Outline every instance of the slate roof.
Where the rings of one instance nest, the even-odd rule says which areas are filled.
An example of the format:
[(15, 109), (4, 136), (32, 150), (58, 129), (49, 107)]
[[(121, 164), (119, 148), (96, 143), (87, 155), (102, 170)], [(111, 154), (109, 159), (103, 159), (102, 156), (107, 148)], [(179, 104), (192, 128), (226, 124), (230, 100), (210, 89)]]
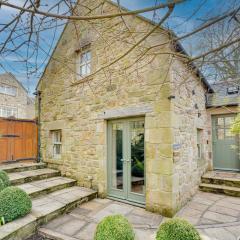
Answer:
[[(214, 93), (210, 94), (207, 94), (206, 99), (206, 103), (207, 107), (211, 107), (230, 106), (236, 106), (240, 105), (240, 83), (239, 79), (237, 80), (228, 80), (223, 82), (222, 80), (221, 82), (214, 84), (212, 84), (212, 88), (214, 89)], [(238, 89), (238, 93), (230, 94), (228, 92), (229, 87), (235, 87)]]

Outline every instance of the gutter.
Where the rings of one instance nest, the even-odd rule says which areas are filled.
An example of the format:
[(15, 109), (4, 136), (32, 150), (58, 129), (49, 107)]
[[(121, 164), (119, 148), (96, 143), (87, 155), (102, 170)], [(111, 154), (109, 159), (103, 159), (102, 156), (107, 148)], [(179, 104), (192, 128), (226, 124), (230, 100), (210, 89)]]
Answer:
[(37, 158), (37, 163), (42, 162), (41, 147), (41, 91), (37, 91), (33, 93), (37, 98), (38, 106), (38, 115), (37, 119), (38, 131), (38, 141)]

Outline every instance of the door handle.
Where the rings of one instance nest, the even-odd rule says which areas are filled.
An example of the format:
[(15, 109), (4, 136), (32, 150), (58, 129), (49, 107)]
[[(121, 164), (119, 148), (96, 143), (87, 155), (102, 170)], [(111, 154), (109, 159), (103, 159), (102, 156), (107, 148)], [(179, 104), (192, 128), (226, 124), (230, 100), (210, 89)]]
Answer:
[(130, 162), (134, 160), (131, 159), (120, 159), (121, 162)]
[(126, 162), (133, 162), (133, 159), (127, 159)]

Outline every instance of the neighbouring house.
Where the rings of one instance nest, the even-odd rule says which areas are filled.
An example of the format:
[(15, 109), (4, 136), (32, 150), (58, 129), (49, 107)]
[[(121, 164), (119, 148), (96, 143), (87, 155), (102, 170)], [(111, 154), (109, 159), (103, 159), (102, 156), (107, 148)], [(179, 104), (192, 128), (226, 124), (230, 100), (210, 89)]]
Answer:
[(212, 85), (214, 92), (206, 95), (207, 109), (209, 116), (208, 122), (209, 126), (210, 147), (212, 150), (212, 155), (211, 168), (216, 169), (223, 170), (227, 170), (240, 171), (240, 137), (236, 135), (231, 132), (231, 128), (237, 113), (240, 113), (240, 88), (239, 79), (231, 80), (221, 81), (217, 83)]
[(31, 119), (35, 118), (35, 110), (34, 99), (28, 96), (28, 92), (27, 91), (24, 87), (16, 78), (13, 74), (9, 73), (3, 73), (5, 74), (0, 74), (0, 117), (9, 118), (7, 117), (12, 117), (22, 119)]
[[(116, 64), (110, 65), (113, 60), (124, 53), (140, 38), (139, 33), (144, 34), (156, 25), (141, 16), (125, 16), (123, 22), (121, 18), (114, 18), (101, 20), (93, 26), (91, 21), (71, 22), (67, 24), (48, 64), (37, 86), (40, 123), (41, 156), (43, 161), (60, 170), (62, 174), (77, 179), (80, 185), (98, 190), (99, 196), (112, 198), (144, 206), (148, 210), (158, 212), (167, 216), (172, 216), (196, 193), (203, 173), (213, 168), (213, 157), (211, 143), (211, 120), (206, 107), (206, 93), (214, 94), (214, 90), (194, 66), (187, 66), (177, 53), (183, 50), (179, 43), (172, 45), (170, 41), (173, 35), (166, 30), (159, 27), (138, 47), (122, 58)], [(119, 10), (118, 6), (108, 1), (102, 6), (98, 0), (94, 1), (83, 1), (92, 10), (91, 14), (111, 13)], [(77, 7), (74, 11), (81, 15), (88, 14), (87, 9)], [(144, 49), (150, 48), (156, 44), (160, 46), (151, 49), (148, 53), (139, 58)], [(210, 111), (215, 112), (215, 105)], [(172, 56), (166, 52), (176, 53)], [(161, 46), (165, 41), (170, 43)], [(131, 30), (131, 35), (126, 29)]]

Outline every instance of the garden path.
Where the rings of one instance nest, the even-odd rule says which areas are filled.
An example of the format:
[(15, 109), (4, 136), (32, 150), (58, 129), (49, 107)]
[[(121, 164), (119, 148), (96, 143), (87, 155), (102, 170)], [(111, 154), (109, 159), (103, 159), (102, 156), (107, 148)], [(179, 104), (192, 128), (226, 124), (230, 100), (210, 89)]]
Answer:
[[(118, 202), (107, 199), (95, 199), (80, 206), (71, 212), (52, 221), (38, 231), (46, 236), (55, 237), (55, 239), (74, 240), (92, 240), (98, 222), (106, 216), (114, 214), (124, 214), (133, 225), (137, 240), (155, 239), (156, 230), (161, 222), (167, 219), (157, 214), (151, 213), (141, 208)], [(194, 197), (176, 216), (186, 219), (196, 227), (204, 240), (240, 240), (240, 198), (228, 197), (228, 196), (202, 192), (198, 192)]]

